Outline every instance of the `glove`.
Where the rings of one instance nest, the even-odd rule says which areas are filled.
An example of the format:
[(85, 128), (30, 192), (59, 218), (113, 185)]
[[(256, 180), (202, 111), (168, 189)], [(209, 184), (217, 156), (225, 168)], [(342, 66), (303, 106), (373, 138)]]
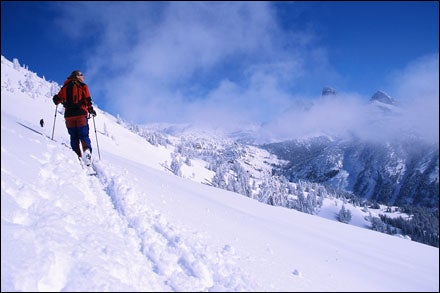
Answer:
[(97, 115), (95, 110), (92, 108), (90, 108), (89, 111), (90, 114), (95, 117)]
[(58, 95), (54, 95), (52, 101), (53, 99), (54, 104), (57, 105), (60, 103), (61, 99)]

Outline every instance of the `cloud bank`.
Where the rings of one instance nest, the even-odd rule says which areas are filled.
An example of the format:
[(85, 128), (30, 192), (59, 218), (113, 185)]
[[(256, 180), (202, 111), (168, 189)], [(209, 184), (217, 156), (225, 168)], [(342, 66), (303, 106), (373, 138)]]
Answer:
[(439, 65), (438, 54), (423, 57), (411, 63), (401, 71), (392, 73), (390, 88), (396, 94), (391, 96), (396, 100), (395, 106), (384, 105), (380, 106), (370, 101), (371, 97), (365, 97), (352, 93), (338, 93), (334, 96), (323, 96), (313, 101), (307, 101), (298, 102), (284, 113), (273, 120), (265, 128), (264, 136), (268, 137), (272, 132), (278, 140), (321, 134), (335, 136), (354, 135), (363, 139), (378, 141), (386, 141), (410, 137), (424, 140), (429, 143), (438, 143), (439, 137)]

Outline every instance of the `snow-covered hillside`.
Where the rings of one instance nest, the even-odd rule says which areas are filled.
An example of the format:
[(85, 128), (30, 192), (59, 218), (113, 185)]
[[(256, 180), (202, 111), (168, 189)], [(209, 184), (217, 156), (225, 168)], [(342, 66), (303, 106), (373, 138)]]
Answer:
[[(342, 203), (336, 199), (324, 201), (321, 213), (330, 220), (285, 208), (271, 206), (232, 192), (209, 186), (214, 176), (207, 160), (191, 159), (180, 166), (181, 176), (173, 175), (172, 161), (176, 159), (176, 147), (184, 145), (181, 137), (163, 133), (164, 143), (152, 144), (146, 138), (128, 130), (122, 121), (95, 107), (98, 113), (94, 123), (90, 120), (92, 144), (97, 176), (85, 175), (71, 148), (61, 109), (56, 109), (50, 99), (59, 87), (20, 66), (17, 60), (11, 62), (2, 57), (1, 64), (2, 222), (1, 291), (433, 291), (439, 291), (438, 249), (408, 240), (337, 222), (334, 217)], [(261, 180), (276, 159), (264, 150), (245, 146), (239, 156), (251, 178)], [(361, 211), (353, 210), (353, 222), (362, 227), (368, 225)], [(217, 152), (228, 141), (221, 138), (213, 148)], [(190, 140), (199, 143), (213, 142), (215, 139)], [(39, 125), (40, 118), (45, 121), (44, 128)]]

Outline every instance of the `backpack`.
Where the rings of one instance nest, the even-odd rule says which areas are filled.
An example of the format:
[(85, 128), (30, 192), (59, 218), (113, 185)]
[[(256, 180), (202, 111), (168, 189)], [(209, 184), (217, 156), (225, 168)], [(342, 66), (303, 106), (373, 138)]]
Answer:
[(65, 95), (66, 99), (63, 104), (67, 108), (81, 108), (84, 104), (84, 99), (83, 95), (82, 84), (76, 81), (70, 81), (70, 82), (63, 86), (65, 91)]

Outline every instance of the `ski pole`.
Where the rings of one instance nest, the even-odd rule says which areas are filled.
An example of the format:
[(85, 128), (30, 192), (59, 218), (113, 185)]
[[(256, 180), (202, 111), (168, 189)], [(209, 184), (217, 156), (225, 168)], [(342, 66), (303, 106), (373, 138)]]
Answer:
[(54, 119), (53, 128), (52, 135), (51, 139), (53, 140), (55, 125), (57, 113), (57, 109), (58, 105), (56, 105), (55, 114), (54, 115)]
[(96, 140), (97, 147), (98, 151), (99, 159), (101, 160), (99, 147), (97, 135), (96, 126), (95, 122), (94, 115), (92, 115), (94, 127)]

